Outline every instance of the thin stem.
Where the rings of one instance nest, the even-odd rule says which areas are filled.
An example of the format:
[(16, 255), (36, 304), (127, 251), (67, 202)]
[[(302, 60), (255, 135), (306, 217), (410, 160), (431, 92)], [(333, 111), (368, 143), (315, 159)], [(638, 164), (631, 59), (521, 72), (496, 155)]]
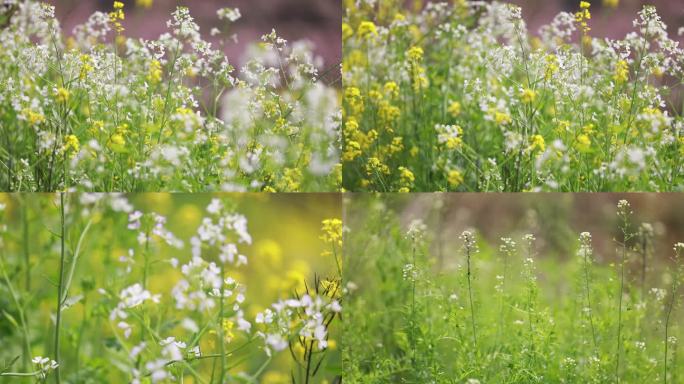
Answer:
[(220, 298), (219, 315), (218, 324), (219, 346), (219, 352), (221, 356), (220, 363), (219, 384), (224, 384), (225, 366), (225, 351), (223, 330), (224, 302), (224, 292), (223, 285), (225, 277), (225, 267), (223, 263), (221, 265), (221, 287)]
[(471, 262), (470, 247), (466, 247), (467, 265), (467, 278), (468, 284), (469, 298), (471, 314), (471, 322), (473, 334), (473, 340), (476, 347), (477, 345), (476, 327), (475, 318), (474, 307), (472, 289), (471, 277), (472, 273), (471, 268)]
[(26, 202), (27, 201), (23, 201), (22, 206), (23, 235), (23, 245), (25, 276), (25, 284), (26, 292), (31, 292), (30, 260), (29, 239), (29, 231), (28, 208)]
[(311, 340), (309, 345), (308, 352), (307, 362), (306, 367), (306, 371), (305, 384), (309, 384), (310, 380), (310, 373), (312, 357), (313, 352), (314, 340)]
[(55, 360), (58, 365), (55, 371), (55, 379), (57, 384), (61, 383), (61, 371), (60, 348), (60, 332), (61, 320), (62, 298), (62, 291), (63, 285), (65, 260), (66, 256), (65, 243), (66, 226), (65, 225), (65, 192), (60, 192), (60, 214), (61, 218), (60, 253), (60, 257), (59, 278), (57, 296), (57, 308), (55, 328), (54, 349)]
[(415, 317), (416, 297), (416, 267), (416, 249), (415, 244), (412, 248), (412, 263), (413, 269), (409, 272), (411, 273), (412, 289), (412, 295), (411, 318), (411, 335), (412, 355), (411, 357), (412, 361), (415, 361), (416, 351), (415, 321)]
[(624, 287), (624, 276), (625, 270), (624, 266), (626, 257), (626, 246), (627, 236), (623, 229), (622, 257), (621, 260), (620, 284), (619, 301), (618, 322), (617, 343), (616, 366), (615, 371), (615, 375), (616, 383), (620, 382), (619, 370), (620, 364), (621, 343), (622, 313), (622, 306)]
[(675, 301), (679, 285), (679, 280), (680, 278), (679, 273), (676, 273), (672, 285), (672, 289), (670, 299), (668, 304), (665, 323), (664, 354), (664, 378), (663, 382), (667, 384), (668, 364), (668, 348), (669, 325), (672, 311), (675, 305)]
[(594, 324), (593, 321), (592, 307), (591, 303), (590, 294), (589, 266), (588, 253), (586, 249), (583, 250), (584, 262), (585, 291), (588, 309), (589, 320), (592, 333), (592, 337), (595, 350), (597, 347), (597, 342)]

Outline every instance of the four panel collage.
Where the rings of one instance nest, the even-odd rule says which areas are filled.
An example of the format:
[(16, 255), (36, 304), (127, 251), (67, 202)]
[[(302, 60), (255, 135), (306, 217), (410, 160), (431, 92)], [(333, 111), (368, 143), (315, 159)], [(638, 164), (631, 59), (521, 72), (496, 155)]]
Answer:
[(0, 0), (0, 384), (186, 383), (191, 384), (441, 384), (684, 383), (684, 39), (684, 0)]

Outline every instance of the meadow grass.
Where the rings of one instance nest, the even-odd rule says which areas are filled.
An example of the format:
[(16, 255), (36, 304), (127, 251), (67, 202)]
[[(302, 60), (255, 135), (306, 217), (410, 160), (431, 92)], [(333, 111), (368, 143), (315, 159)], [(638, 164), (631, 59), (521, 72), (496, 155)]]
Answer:
[(33, 0), (23, 1), (10, 0), (0, 11), (0, 187), (5, 191), (188, 191), (334, 191), (340, 183), (339, 136), (340, 107), (335, 66), (326, 68), (308, 41), (287, 42), (273, 30), (247, 47), (242, 66), (236, 67), (225, 55), (223, 49), (234, 42), (230, 27), (242, 17), (238, 8), (225, 8), (217, 11), (217, 26), (210, 31), (215, 44), (205, 41), (187, 7), (178, 7), (167, 22), (168, 32), (151, 41), (126, 35), (124, 3), (115, 1), (110, 13), (97, 12), (72, 31), (62, 31), (53, 6)]
[(405, 1), (344, 0), (346, 12), (343, 24), (343, 121), (343, 183), (346, 190), (359, 191), (402, 192), (415, 191), (680, 191), (684, 183), (681, 158), (684, 153), (681, 99), (675, 96), (682, 84), (684, 53), (652, 6), (645, 6), (634, 21), (634, 29), (623, 39), (606, 39), (591, 35), (592, 11), (590, 2), (578, 2), (576, 13), (563, 12), (537, 31), (528, 31), (520, 7), (508, 3), (461, 0), (450, 2), (415, 2), (416, 7), (407, 7)]
[[(438, 234), (445, 229), (432, 226), (441, 197), (435, 197), (435, 209), (407, 209), (406, 199), (385, 195), (381, 197), (355, 197), (348, 206), (350, 231), (345, 240), (344, 284), (350, 289), (346, 297), (343, 343), (344, 382), (356, 383), (679, 383), (684, 376), (678, 340), (682, 337), (681, 313), (684, 243), (661, 249), (641, 246), (658, 236), (650, 224), (640, 225), (638, 214), (632, 214), (628, 201), (620, 201), (614, 227), (592, 235), (602, 241), (616, 234), (608, 254), (596, 255), (590, 232), (575, 232), (573, 240), (562, 245), (570, 254), (543, 254), (539, 244), (550, 244), (554, 240), (516, 228), (515, 232), (497, 242), (483, 240), (476, 229), (468, 229), (437, 248)], [(539, 224), (564, 229), (556, 231), (572, 231), (568, 223), (549, 223)], [(648, 271), (643, 281), (640, 274), (642, 267)], [(417, 215), (422, 218), (402, 225)], [(644, 257), (641, 253), (645, 248), (649, 254)]]
[[(286, 197), (186, 195), (137, 195), (129, 199), (120, 194), (0, 195), (0, 345), (0, 383), (167, 383), (171, 382), (218, 383), (340, 383), (341, 365), (337, 345), (342, 291), (336, 266), (342, 233), (341, 220), (319, 216), (327, 213), (340, 214), (336, 199)], [(287, 229), (272, 229), (271, 220), (274, 208), (283, 222), (296, 223)], [(309, 204), (312, 210), (306, 213), (286, 207), (292, 204)], [(287, 239), (298, 239), (296, 244), (282, 243)], [(237, 212), (243, 209), (249, 212), (246, 216)]]

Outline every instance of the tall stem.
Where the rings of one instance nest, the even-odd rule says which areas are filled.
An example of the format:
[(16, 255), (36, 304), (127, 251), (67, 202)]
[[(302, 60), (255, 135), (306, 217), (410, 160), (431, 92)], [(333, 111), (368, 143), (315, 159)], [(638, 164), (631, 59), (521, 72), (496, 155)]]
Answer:
[(589, 271), (589, 267), (587, 251), (586, 249), (583, 251), (584, 261), (585, 288), (586, 296), (590, 325), (592, 333), (592, 337), (595, 350), (597, 347), (597, 342), (595, 330), (593, 320), (592, 308), (590, 296), (590, 288)]
[(219, 315), (218, 324), (219, 346), (220, 356), (221, 354), (220, 363), (219, 384), (224, 384), (225, 366), (225, 353), (223, 328), (224, 310), (224, 290), (223, 285), (225, 277), (225, 267), (223, 263), (221, 265), (221, 287), (220, 298)]
[(619, 301), (618, 322), (617, 343), (616, 366), (615, 371), (615, 375), (616, 383), (620, 383), (619, 368), (620, 364), (621, 344), (621, 329), (622, 325), (621, 321), (622, 317), (622, 307), (624, 284), (624, 274), (625, 270), (624, 267), (626, 255), (626, 246), (627, 236), (623, 229), (623, 238), (622, 249), (620, 281)]
[(475, 319), (473, 298), (472, 289), (471, 277), (472, 273), (471, 268), (471, 262), (470, 247), (466, 247), (467, 265), (467, 278), (468, 284), (469, 298), (471, 314), (471, 321), (473, 336), (474, 345), (477, 346), (476, 326)]
[(25, 279), (25, 284), (26, 292), (31, 292), (30, 260), (29, 241), (29, 228), (28, 211), (27, 202), (23, 200), (22, 205), (22, 210), (23, 232), (23, 249), (24, 257)]
[(55, 371), (55, 379), (57, 384), (61, 383), (61, 371), (60, 348), (60, 334), (61, 320), (62, 298), (63, 275), (66, 254), (65, 243), (66, 226), (65, 225), (65, 192), (60, 192), (60, 215), (61, 219), (60, 252), (60, 256), (59, 277), (57, 297), (57, 308), (55, 328), (54, 350), (55, 360), (58, 365)]

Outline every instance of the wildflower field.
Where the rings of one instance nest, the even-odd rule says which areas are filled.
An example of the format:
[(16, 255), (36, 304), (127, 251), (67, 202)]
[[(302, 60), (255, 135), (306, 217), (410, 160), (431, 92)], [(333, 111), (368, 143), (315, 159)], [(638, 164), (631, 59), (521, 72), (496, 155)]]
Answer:
[[(684, 52), (677, 41), (684, 28), (668, 29), (652, 6), (646, 6), (634, 17), (633, 30), (621, 40), (593, 36), (591, 27), (594, 22), (610, 23), (610, 13), (599, 20), (592, 19), (592, 3), (578, 0), (575, 13), (562, 12), (538, 30), (528, 31), (520, 7), (508, 3), (462, 0), (448, 2), (344, 0), (346, 11), (343, 24), (343, 183), (346, 190), (361, 191), (681, 191), (684, 184), (681, 158), (684, 154), (681, 87), (684, 70)], [(602, 2), (617, 5), (618, 1)]]
[(341, 365), (338, 349), (342, 291), (340, 285), (341, 205), (333, 195), (260, 195), (256, 194), (192, 195), (147, 194), (55, 194), (0, 194), (0, 361), (0, 383), (291, 383), (340, 383)]
[[(684, 379), (681, 340), (684, 335), (682, 281), (684, 277), (684, 232), (681, 221), (684, 205), (676, 196), (632, 195), (550, 195), (544, 196), (412, 196), (354, 197), (349, 204), (347, 225), (351, 230), (345, 238), (345, 286), (353, 287), (345, 297), (342, 353), (345, 383), (679, 383)], [(580, 207), (595, 207), (593, 212)]]
[(63, 31), (51, 5), (37, 1), (3, 0), (0, 4), (0, 185), (3, 191), (180, 191), (334, 191), (340, 183), (339, 147), (340, 104), (335, 82), (339, 80), (339, 67), (333, 63), (323, 63), (306, 40), (289, 43), (271, 30), (249, 48), (243, 65), (236, 67), (223, 53), (224, 46), (235, 43), (230, 26), (242, 17), (239, 8), (217, 9), (219, 26), (203, 33), (222, 38), (217, 45), (204, 40), (199, 27), (185, 6), (169, 15), (168, 32), (151, 41), (126, 35), (126, 13), (123, 2), (114, 1), (110, 13), (97, 12), (72, 31)]

